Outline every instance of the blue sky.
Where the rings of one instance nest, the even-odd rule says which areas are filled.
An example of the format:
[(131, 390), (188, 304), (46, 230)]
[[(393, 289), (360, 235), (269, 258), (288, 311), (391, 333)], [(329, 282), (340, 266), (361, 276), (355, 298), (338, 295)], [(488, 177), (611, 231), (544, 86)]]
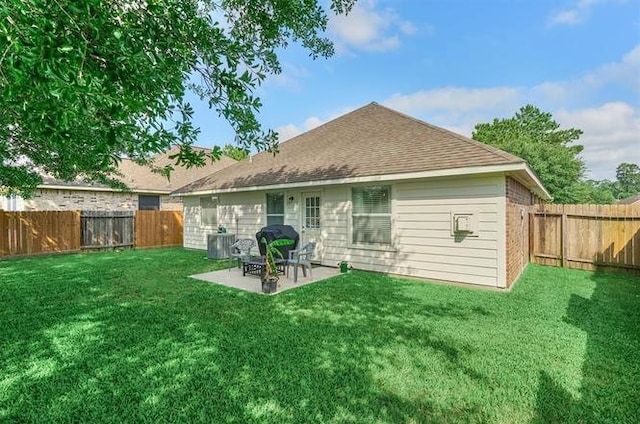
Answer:
[[(282, 141), (359, 107), (374, 101), (428, 122), (469, 136), (477, 123), (513, 116), (520, 107), (530, 103), (552, 114), (562, 126), (582, 129), (584, 133), (579, 142), (585, 146), (582, 156), (589, 170), (587, 177), (615, 179), (615, 168), (621, 162), (640, 162), (640, 0), (386, 0), (360, 0), (349, 16), (331, 17), (327, 34), (335, 43), (336, 55), (328, 59), (312, 60), (302, 48), (293, 45), (281, 54), (283, 73), (269, 78), (258, 91), (263, 103), (260, 118), (264, 126), (278, 131)], [(198, 144), (207, 147), (232, 142), (233, 134), (228, 124), (203, 104), (194, 101), (195, 123), (203, 129)]]

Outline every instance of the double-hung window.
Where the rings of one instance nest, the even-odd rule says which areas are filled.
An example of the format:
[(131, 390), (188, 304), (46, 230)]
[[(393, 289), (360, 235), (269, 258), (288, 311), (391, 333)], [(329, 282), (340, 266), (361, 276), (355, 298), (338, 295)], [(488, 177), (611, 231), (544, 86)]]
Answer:
[(266, 221), (267, 225), (280, 224), (284, 224), (284, 193), (280, 192), (281, 193), (266, 193)]
[(212, 226), (216, 226), (218, 220), (217, 215), (217, 211), (218, 201), (217, 197), (200, 197), (201, 221), (202, 225)]
[(391, 244), (391, 186), (366, 186), (352, 188), (352, 242), (358, 244)]

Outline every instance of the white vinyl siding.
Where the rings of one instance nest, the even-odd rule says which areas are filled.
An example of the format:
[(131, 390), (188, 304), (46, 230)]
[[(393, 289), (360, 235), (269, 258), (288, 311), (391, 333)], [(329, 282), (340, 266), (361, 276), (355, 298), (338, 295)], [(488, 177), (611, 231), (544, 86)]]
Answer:
[[(230, 193), (218, 194), (218, 215), (217, 220), (218, 224), (225, 227), (228, 233), (235, 234), (237, 238), (255, 238), (255, 234), (266, 224), (265, 192), (241, 192), (237, 193)], [(207, 234), (217, 231), (217, 227), (212, 227), (202, 224), (199, 197), (190, 196), (184, 198), (184, 248), (206, 249)], [(285, 223), (293, 226), (298, 232), (296, 203), (285, 202)]]
[[(260, 192), (224, 194), (218, 195), (218, 223), (226, 228), (227, 232), (243, 238), (255, 238), (255, 234), (264, 224), (264, 193)], [(184, 197), (184, 247), (205, 250), (207, 246), (207, 234), (216, 232), (218, 228), (204, 225), (201, 220), (199, 197)]]
[[(504, 222), (500, 218), (500, 200), (504, 195), (504, 176), (489, 177), (429, 179), (417, 181), (398, 182), (392, 186), (392, 210), (393, 234), (391, 246), (372, 247), (351, 245), (351, 235), (344, 211), (350, 211), (350, 186), (335, 186), (325, 189), (323, 201), (323, 216), (324, 249), (323, 264), (334, 266), (344, 259), (356, 268), (440, 280), (492, 286), (498, 286), (500, 268), (499, 251), (501, 240), (504, 236)], [(478, 237), (465, 237), (457, 239), (451, 235), (451, 211), (478, 213)]]

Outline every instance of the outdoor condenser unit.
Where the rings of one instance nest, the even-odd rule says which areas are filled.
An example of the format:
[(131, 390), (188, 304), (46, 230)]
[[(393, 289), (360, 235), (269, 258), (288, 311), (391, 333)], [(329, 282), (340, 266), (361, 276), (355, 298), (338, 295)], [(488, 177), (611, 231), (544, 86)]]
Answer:
[(207, 257), (210, 259), (222, 259), (230, 257), (230, 247), (235, 241), (235, 234), (223, 233), (212, 233), (207, 235)]

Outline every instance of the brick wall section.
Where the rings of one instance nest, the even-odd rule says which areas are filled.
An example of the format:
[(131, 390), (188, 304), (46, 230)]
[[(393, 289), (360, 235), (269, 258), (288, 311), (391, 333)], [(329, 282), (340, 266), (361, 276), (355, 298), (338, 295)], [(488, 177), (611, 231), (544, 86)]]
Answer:
[(517, 279), (528, 263), (529, 255), (529, 210), (532, 205), (540, 200), (523, 185), (514, 179), (506, 177), (506, 186), (506, 253), (507, 286), (510, 287)]
[(29, 199), (25, 200), (24, 205), (26, 211), (32, 211), (55, 210), (59, 211), (72, 210), (113, 210), (120, 211), (137, 210), (138, 206), (138, 199), (137, 194), (111, 192), (98, 192), (75, 190), (66, 190), (40, 189)]
[[(38, 189), (30, 199), (24, 200), (24, 211), (61, 211), (74, 210), (107, 211), (133, 211), (138, 209), (138, 193), (127, 193), (103, 191), (69, 190)], [(160, 210), (182, 211), (182, 199), (165, 195), (160, 195)]]
[(531, 205), (535, 203), (535, 195), (528, 190), (525, 186), (512, 178), (508, 177), (506, 179), (506, 197), (509, 202), (521, 205)]

